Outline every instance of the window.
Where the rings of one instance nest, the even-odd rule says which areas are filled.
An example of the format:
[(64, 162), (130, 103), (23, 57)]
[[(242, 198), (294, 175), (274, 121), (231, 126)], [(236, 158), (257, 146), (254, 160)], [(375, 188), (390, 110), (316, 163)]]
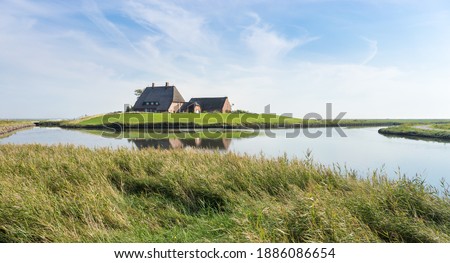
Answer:
[(147, 106), (158, 106), (161, 104), (157, 101), (144, 101), (142, 105)]

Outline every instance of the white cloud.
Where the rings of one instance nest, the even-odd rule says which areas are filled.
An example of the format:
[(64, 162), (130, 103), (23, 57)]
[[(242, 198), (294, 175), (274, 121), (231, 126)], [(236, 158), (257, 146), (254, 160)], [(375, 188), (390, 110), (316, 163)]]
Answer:
[(261, 18), (255, 13), (251, 13), (248, 15), (255, 19), (255, 22), (244, 30), (241, 37), (243, 41), (254, 54), (259, 62), (270, 62), (285, 55), (295, 48), (316, 39), (315, 37), (307, 37), (290, 40), (282, 36), (274, 30), (268, 25), (261, 22)]
[(94, 0), (83, 0), (83, 13), (101, 30), (108, 36), (110, 40), (115, 42), (122, 46), (126, 46), (131, 47), (134, 51), (138, 51), (135, 47), (120, 29), (117, 28), (112, 22), (107, 19)]
[(367, 64), (374, 59), (377, 54), (378, 50), (378, 42), (365, 37), (361, 37), (361, 39), (368, 43), (369, 47), (369, 52), (367, 56), (362, 63), (362, 65), (366, 65)]
[[(115, 2), (113, 8), (104, 2), (86, 2), (84, 9), (57, 8), (53, 9), (41, 8), (41, 3), (27, 1), (1, 3), (0, 13), (0, 118), (19, 117), (74, 117), (122, 109), (123, 103), (130, 103), (134, 101), (133, 90), (153, 82), (162, 83), (167, 80), (178, 86), (186, 100), (194, 96), (229, 96), (231, 101), (239, 108), (260, 112), (266, 104), (272, 104), (272, 108), (276, 113), (290, 112), (297, 116), (301, 116), (310, 111), (324, 112), (326, 102), (333, 102), (338, 109), (349, 112), (349, 117), (375, 118), (386, 117), (448, 117), (448, 93), (447, 84), (450, 80), (447, 68), (419, 70), (415, 66), (407, 69), (389, 66), (375, 66), (371, 63), (378, 53), (378, 41), (362, 38), (368, 45), (369, 51), (362, 64), (345, 64), (339, 61), (314, 61), (314, 57), (308, 59), (285, 59), (307, 43), (317, 39), (306, 34), (302, 36), (286, 35), (277, 30), (277, 25), (270, 25), (256, 14), (249, 14), (256, 21), (242, 30), (236, 21), (230, 22), (226, 38), (220, 38), (220, 29), (213, 27), (201, 12), (166, 2), (156, 1), (132, 0), (125, 3)], [(127, 22), (123, 24), (107, 15), (109, 8)], [(71, 20), (85, 13), (89, 20)], [(17, 108), (25, 101), (26, 107)], [(92, 30), (93, 26), (101, 31)]]
[(155, 1), (151, 0), (145, 1), (134, 0), (128, 2), (124, 11), (135, 21), (155, 34), (162, 34), (166, 43), (193, 50), (193, 49), (208, 50), (216, 45), (216, 40), (214, 35), (206, 29), (206, 23), (203, 17), (189, 12), (182, 8), (170, 3), (162, 1)]
[(43, 2), (38, 5), (33, 1), (21, 0), (3, 0), (1, 4), (2, 4), (2, 8), (1, 13), (7, 13), (14, 16), (21, 16), (26, 15), (24, 16), (30, 15), (51, 18), (49, 17), (54, 17), (60, 14), (64, 13), (62, 9), (57, 3), (50, 2)]
[[(234, 95), (231, 99), (238, 107), (257, 112), (262, 112), (265, 105), (270, 104), (275, 113), (291, 113), (300, 117), (311, 111), (320, 112), (325, 111), (325, 103), (331, 102), (344, 111), (349, 111), (349, 116), (356, 117), (377, 117), (369, 113), (381, 102), (392, 102), (407, 90), (403, 88), (406, 83), (411, 84), (407, 80), (410, 76), (395, 68), (379, 68), (367, 66), (347, 64), (332, 64), (299, 62), (286, 64), (282, 67), (257, 66), (253, 67), (233, 66), (231, 75), (226, 79), (216, 81), (219, 89), (228, 89)], [(356, 104), (360, 105), (361, 110), (357, 110), (352, 106)], [(384, 111), (391, 106), (384, 105)], [(391, 107), (399, 107), (396, 103)]]

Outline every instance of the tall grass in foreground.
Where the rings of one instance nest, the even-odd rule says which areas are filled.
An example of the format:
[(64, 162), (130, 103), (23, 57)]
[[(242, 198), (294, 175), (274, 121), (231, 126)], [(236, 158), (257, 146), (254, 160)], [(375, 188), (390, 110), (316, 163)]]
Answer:
[(392, 181), (376, 173), (370, 178), (360, 179), (352, 172), (340, 172), (315, 164), (310, 160), (267, 159), (260, 157), (239, 156), (231, 153), (224, 154), (178, 150), (156, 150), (152, 149), (141, 151), (100, 149), (94, 150), (73, 146), (5, 145), (0, 147), (0, 242), (450, 242), (450, 200), (438, 195), (418, 180), (399, 179)]

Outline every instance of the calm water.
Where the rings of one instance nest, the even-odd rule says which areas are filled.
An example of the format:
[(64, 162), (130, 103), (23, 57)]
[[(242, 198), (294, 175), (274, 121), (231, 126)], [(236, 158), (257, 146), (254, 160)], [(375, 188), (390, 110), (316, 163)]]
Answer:
[[(339, 164), (358, 171), (361, 176), (369, 175), (373, 169), (382, 169), (392, 177), (396, 177), (400, 168), (401, 173), (411, 177), (420, 174), (430, 185), (439, 186), (441, 177), (450, 183), (450, 143), (415, 140), (400, 138), (386, 137), (377, 133), (378, 128), (369, 128), (344, 128), (347, 137), (341, 137), (333, 130), (332, 137), (321, 136), (315, 139), (306, 138), (302, 133), (295, 138), (286, 138), (286, 133), (293, 132), (288, 130), (275, 130), (276, 138), (270, 138), (262, 133), (257, 136), (249, 138), (230, 138), (206, 139), (198, 135), (193, 136), (198, 138), (181, 139), (185, 134), (174, 135), (167, 139), (130, 139), (115, 135), (102, 136), (102, 131), (66, 130), (58, 128), (35, 128), (19, 132), (9, 137), (0, 140), (0, 144), (27, 144), (31, 143), (50, 144), (71, 144), (88, 146), (92, 148), (99, 147), (125, 147), (139, 149), (148, 147), (161, 148), (199, 148), (250, 154), (274, 157), (286, 154), (289, 158), (296, 157), (303, 158), (309, 149), (315, 161), (328, 165)], [(325, 135), (325, 127), (309, 131), (322, 131)]]

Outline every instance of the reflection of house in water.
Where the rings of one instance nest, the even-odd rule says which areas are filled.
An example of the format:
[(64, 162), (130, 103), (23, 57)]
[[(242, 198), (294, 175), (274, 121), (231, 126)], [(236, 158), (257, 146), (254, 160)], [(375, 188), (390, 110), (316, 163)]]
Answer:
[(183, 147), (183, 143), (177, 138), (170, 138), (168, 139), (129, 139), (129, 141), (133, 142), (137, 147), (139, 149), (151, 148), (162, 149), (172, 149), (181, 148)]
[(183, 140), (183, 145), (195, 148), (214, 149), (227, 150), (229, 147), (231, 143), (231, 139), (227, 138), (210, 139), (206, 139), (197, 138), (193, 139), (187, 139)]
[(173, 149), (185, 147), (200, 148), (204, 149), (221, 150), (227, 150), (231, 143), (231, 139), (227, 138), (209, 139), (203, 139), (199, 138), (191, 139), (185, 139), (172, 138), (168, 139), (128, 139), (136, 145), (138, 149), (152, 148), (167, 149)]

